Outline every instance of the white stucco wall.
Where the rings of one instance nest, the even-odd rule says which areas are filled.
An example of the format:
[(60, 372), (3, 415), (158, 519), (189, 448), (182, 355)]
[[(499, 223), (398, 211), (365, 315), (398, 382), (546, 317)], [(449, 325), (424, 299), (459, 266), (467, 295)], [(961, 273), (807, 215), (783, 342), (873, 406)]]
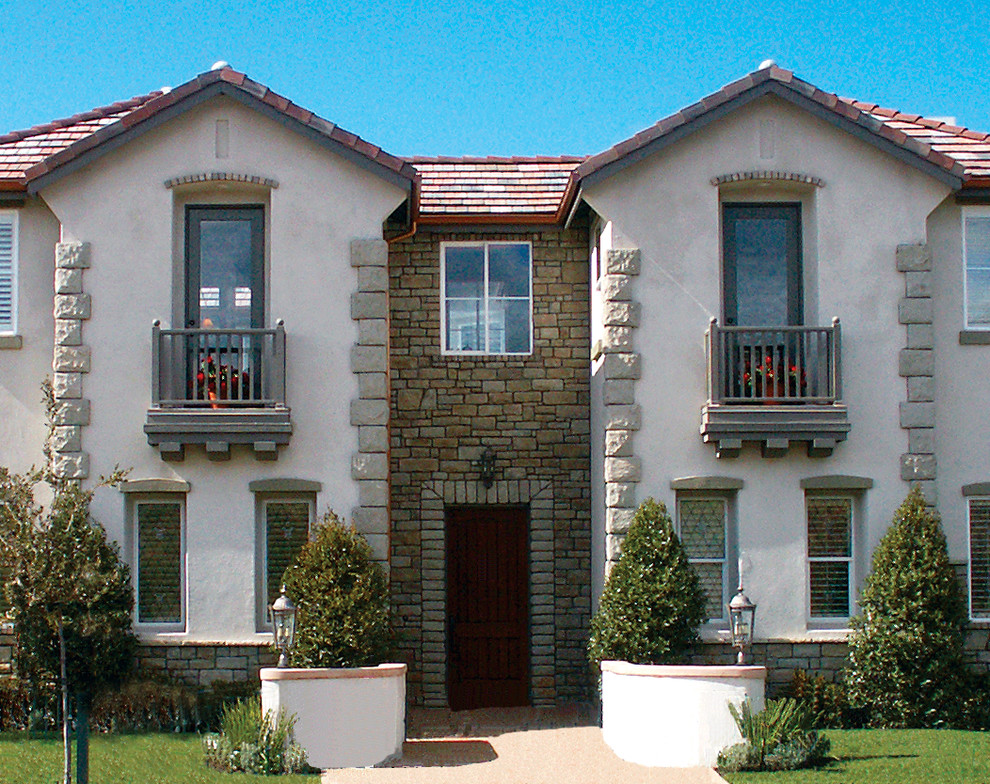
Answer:
[(58, 222), (40, 199), (29, 198), (23, 207), (16, 208), (18, 232), (17, 287), (17, 333), (21, 339), (21, 348), (0, 350), (0, 438), (0, 464), (17, 472), (43, 462), (42, 448), (47, 429), (41, 390), (42, 379), (51, 376), (54, 335), (52, 296), (54, 268), (54, 247), (59, 235)]
[[(110, 472), (116, 464), (131, 469), (130, 479), (161, 478), (187, 480), (192, 487), (187, 497), (187, 627), (182, 639), (208, 641), (247, 641), (260, 639), (255, 630), (255, 500), (247, 485), (253, 479), (288, 477), (322, 482), (316, 512), (330, 507), (346, 517), (358, 499), (349, 461), (357, 448), (357, 431), (349, 425), (349, 402), (358, 392), (348, 356), (358, 334), (348, 303), (357, 286), (357, 271), (350, 266), (349, 243), (354, 238), (381, 238), (381, 222), (405, 198), (402, 190), (230, 99), (221, 96), (170, 121), (45, 188), (42, 195), (62, 224), (63, 238), (91, 243), (91, 268), (84, 273), (84, 289), (93, 296), (92, 318), (84, 324), (84, 342), (92, 347), (92, 372), (84, 379), (84, 396), (91, 400), (91, 424), (83, 428), (82, 447), (91, 454), (91, 478)], [(292, 411), (293, 435), (276, 462), (257, 462), (248, 448), (233, 446), (229, 462), (209, 462), (202, 447), (188, 446), (184, 462), (164, 463), (142, 432), (151, 397), (151, 328), (154, 318), (170, 327), (183, 293), (182, 260), (183, 202), (266, 203), (267, 326), (283, 317), (287, 334), (287, 401)], [(213, 171), (258, 175), (276, 180), (279, 186), (269, 192), (222, 184), (172, 191), (163, 184), (167, 178)], [(117, 490), (99, 490), (93, 512), (117, 540), (125, 539), (125, 503)], [(229, 158), (216, 157), (216, 120), (229, 121)]]
[(990, 481), (990, 408), (987, 404), (990, 374), (990, 345), (960, 345), (960, 333), (965, 327), (964, 294), (964, 261), (962, 257), (962, 209), (951, 197), (933, 213), (928, 222), (933, 274), (936, 378), (936, 443), (938, 504), (953, 561), (968, 561), (967, 503), (960, 490), (966, 484)]
[[(635, 282), (633, 297), (642, 303), (642, 324), (635, 332), (635, 350), (642, 354), (642, 378), (635, 387), (643, 415), (643, 427), (635, 436), (635, 449), (644, 469), (637, 500), (653, 495), (675, 508), (671, 480), (688, 476), (720, 476), (744, 479), (745, 486), (736, 496), (739, 550), (748, 557), (747, 592), (759, 606), (756, 634), (760, 639), (802, 639), (835, 637), (835, 630), (817, 630), (807, 621), (806, 541), (803, 478), (835, 473), (868, 477), (875, 482), (857, 507), (856, 566), (860, 580), (867, 569), (869, 556), (908, 489), (899, 474), (899, 458), (907, 449), (907, 434), (899, 426), (898, 403), (905, 399), (905, 380), (898, 376), (898, 351), (905, 346), (905, 328), (897, 322), (898, 301), (904, 294), (904, 276), (895, 269), (896, 245), (926, 241), (926, 217), (946, 195), (949, 188), (862, 141), (778, 99), (767, 97), (752, 103), (658, 153), (586, 188), (585, 199), (598, 214), (615, 225), (621, 246), (641, 248), (643, 270)], [(802, 201), (806, 324), (828, 325), (834, 315), (841, 319), (844, 396), (853, 429), (829, 458), (808, 458), (801, 445), (793, 445), (785, 458), (763, 459), (757, 446), (747, 445), (738, 459), (716, 459), (714, 445), (704, 443), (699, 435), (700, 413), (706, 398), (705, 330), (712, 315), (721, 318), (720, 190), (709, 181), (718, 175), (757, 170), (803, 173), (824, 179), (824, 187), (789, 187), (779, 182), (721, 191), (726, 201)], [(772, 158), (760, 158), (760, 125), (770, 119), (777, 130)]]

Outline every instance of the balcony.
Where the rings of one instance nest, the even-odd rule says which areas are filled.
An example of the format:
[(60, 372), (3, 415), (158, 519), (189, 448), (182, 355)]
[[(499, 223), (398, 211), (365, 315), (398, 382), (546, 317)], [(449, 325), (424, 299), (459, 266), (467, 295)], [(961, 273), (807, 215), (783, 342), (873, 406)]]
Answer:
[(286, 336), (283, 323), (279, 321), (275, 329), (162, 329), (156, 320), (152, 329), (152, 400), (144, 429), (150, 445), (157, 447), (164, 460), (183, 460), (185, 445), (203, 444), (211, 460), (229, 459), (231, 444), (250, 445), (258, 459), (277, 459), (279, 445), (288, 443), (292, 430), (290, 411), (285, 401)]
[(702, 409), (701, 433), (704, 441), (716, 443), (717, 457), (737, 457), (744, 442), (760, 442), (764, 457), (781, 456), (787, 452), (792, 442), (805, 442), (810, 457), (829, 456), (838, 442), (845, 440), (850, 427), (846, 407), (842, 401), (840, 335), (839, 319), (834, 319), (830, 327), (722, 327), (713, 319), (706, 334), (708, 369), (708, 400)]

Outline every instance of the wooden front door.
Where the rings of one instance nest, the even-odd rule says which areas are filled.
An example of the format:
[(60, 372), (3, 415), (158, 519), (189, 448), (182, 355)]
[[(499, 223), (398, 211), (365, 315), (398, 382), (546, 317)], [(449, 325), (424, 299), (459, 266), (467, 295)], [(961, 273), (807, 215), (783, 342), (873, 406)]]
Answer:
[(528, 508), (524, 507), (496, 506), (459, 506), (446, 508), (448, 656), (447, 682), (451, 710), (491, 707), (525, 706), (529, 704)]

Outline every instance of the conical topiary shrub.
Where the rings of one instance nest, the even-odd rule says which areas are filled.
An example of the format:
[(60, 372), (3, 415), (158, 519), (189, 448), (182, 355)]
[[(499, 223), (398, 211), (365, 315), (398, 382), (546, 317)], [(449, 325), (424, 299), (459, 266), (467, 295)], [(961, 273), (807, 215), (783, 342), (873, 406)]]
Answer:
[(290, 664), (294, 667), (336, 668), (376, 665), (386, 662), (391, 652), (388, 583), (383, 569), (373, 558), (372, 550), (364, 538), (352, 528), (343, 524), (332, 512), (328, 512), (316, 530), (313, 539), (304, 546), (293, 565), (286, 571), (284, 579), (288, 593), (297, 607), (296, 638), (290, 653)]
[(704, 593), (675, 533), (666, 507), (650, 498), (643, 502), (634, 516), (619, 559), (609, 576), (602, 594), (599, 609), (592, 620), (589, 644), (589, 657), (596, 670), (601, 661), (612, 659), (644, 664), (670, 663), (676, 661), (697, 638), (697, 629), (706, 617)]
[(852, 620), (854, 632), (850, 642), (850, 668), (847, 675), (850, 703), (864, 710), (869, 724), (875, 727), (934, 727), (953, 722), (963, 687), (963, 631), (966, 615), (963, 600), (947, 553), (946, 542), (936, 513), (926, 506), (922, 492), (912, 488), (874, 554), (872, 568), (859, 602), (862, 615)]

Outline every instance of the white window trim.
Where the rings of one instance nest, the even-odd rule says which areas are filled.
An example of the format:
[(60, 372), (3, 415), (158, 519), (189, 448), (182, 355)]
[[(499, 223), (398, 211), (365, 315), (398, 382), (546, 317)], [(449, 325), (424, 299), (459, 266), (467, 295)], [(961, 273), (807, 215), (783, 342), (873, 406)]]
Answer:
[(267, 506), (272, 503), (306, 503), (309, 507), (309, 518), (308, 535), (311, 540), (316, 523), (316, 493), (300, 492), (273, 492), (256, 493), (256, 565), (255, 569), (256, 627), (258, 632), (273, 632), (273, 625), (268, 613), (269, 608), (267, 604), (268, 589), (267, 538)]
[[(135, 603), (133, 613), (133, 619), (136, 630), (148, 633), (166, 633), (185, 632), (187, 625), (188, 589), (187, 507), (185, 493), (169, 493), (145, 493), (128, 495), (128, 531), (131, 540), (128, 549), (131, 555), (132, 571)], [(139, 621), (140, 560), (139, 545), (138, 506), (148, 503), (177, 503), (180, 508), (180, 621), (175, 623), (163, 623), (143, 622)]]
[[(727, 607), (734, 585), (729, 584), (738, 579), (736, 562), (738, 550), (737, 529), (735, 518), (735, 491), (687, 490), (679, 490), (675, 497), (675, 530), (679, 538), (681, 537), (681, 502), (687, 500), (722, 501), (724, 509), (724, 551), (722, 585), (722, 598), (721, 607), (723, 614), (720, 618), (707, 618), (702, 626), (712, 629), (728, 629), (728, 612)], [(688, 557), (689, 563), (717, 563), (718, 559), (697, 559)]]
[[(849, 620), (857, 613), (857, 586), (859, 582), (859, 571), (857, 566), (858, 550), (858, 541), (860, 537), (860, 494), (822, 489), (824, 490), (806, 491), (804, 507), (804, 531), (805, 595), (807, 624), (809, 629), (846, 629), (849, 625)], [(848, 500), (850, 504), (850, 555), (846, 557), (819, 557), (811, 558), (809, 551), (808, 522), (808, 502), (812, 499)], [(814, 616), (811, 612), (811, 567), (812, 560), (816, 562), (846, 562), (848, 570), (848, 614), (844, 616)]]
[[(503, 241), (445, 241), (440, 244), (440, 346), (442, 356), (505, 356), (514, 357), (531, 356), (534, 352), (534, 312), (533, 289), (534, 267), (532, 241), (520, 241), (505, 240)], [(484, 289), (483, 298), (485, 306), (486, 339), (486, 348), (489, 340), (489, 289), (489, 247), (499, 245), (526, 245), (529, 253), (529, 289), (528, 293), (529, 315), (529, 350), (525, 352), (495, 352), (486, 350), (468, 351), (448, 349), (446, 345), (446, 248), (451, 247), (482, 247), (484, 251)]]
[(0, 209), (0, 221), (6, 221), (9, 217), (12, 228), (12, 252), (11, 275), (11, 323), (8, 328), (0, 324), (0, 335), (18, 335), (18, 308), (19, 270), (19, 214), (16, 210)]
[(968, 309), (968, 269), (966, 222), (968, 218), (985, 218), (990, 220), (990, 207), (982, 206), (964, 206), (961, 211), (961, 222), (960, 226), (961, 234), (963, 293), (963, 328), (967, 331), (990, 331), (990, 324), (970, 324)]
[(972, 566), (973, 557), (972, 552), (972, 538), (971, 521), (972, 503), (973, 501), (990, 503), (990, 496), (968, 496), (966, 500), (967, 538), (967, 610), (968, 618), (972, 621), (984, 623), (990, 621), (990, 612), (982, 615), (975, 615), (973, 611), (972, 602), (973, 591), (972, 588), (972, 577), (973, 573)]

